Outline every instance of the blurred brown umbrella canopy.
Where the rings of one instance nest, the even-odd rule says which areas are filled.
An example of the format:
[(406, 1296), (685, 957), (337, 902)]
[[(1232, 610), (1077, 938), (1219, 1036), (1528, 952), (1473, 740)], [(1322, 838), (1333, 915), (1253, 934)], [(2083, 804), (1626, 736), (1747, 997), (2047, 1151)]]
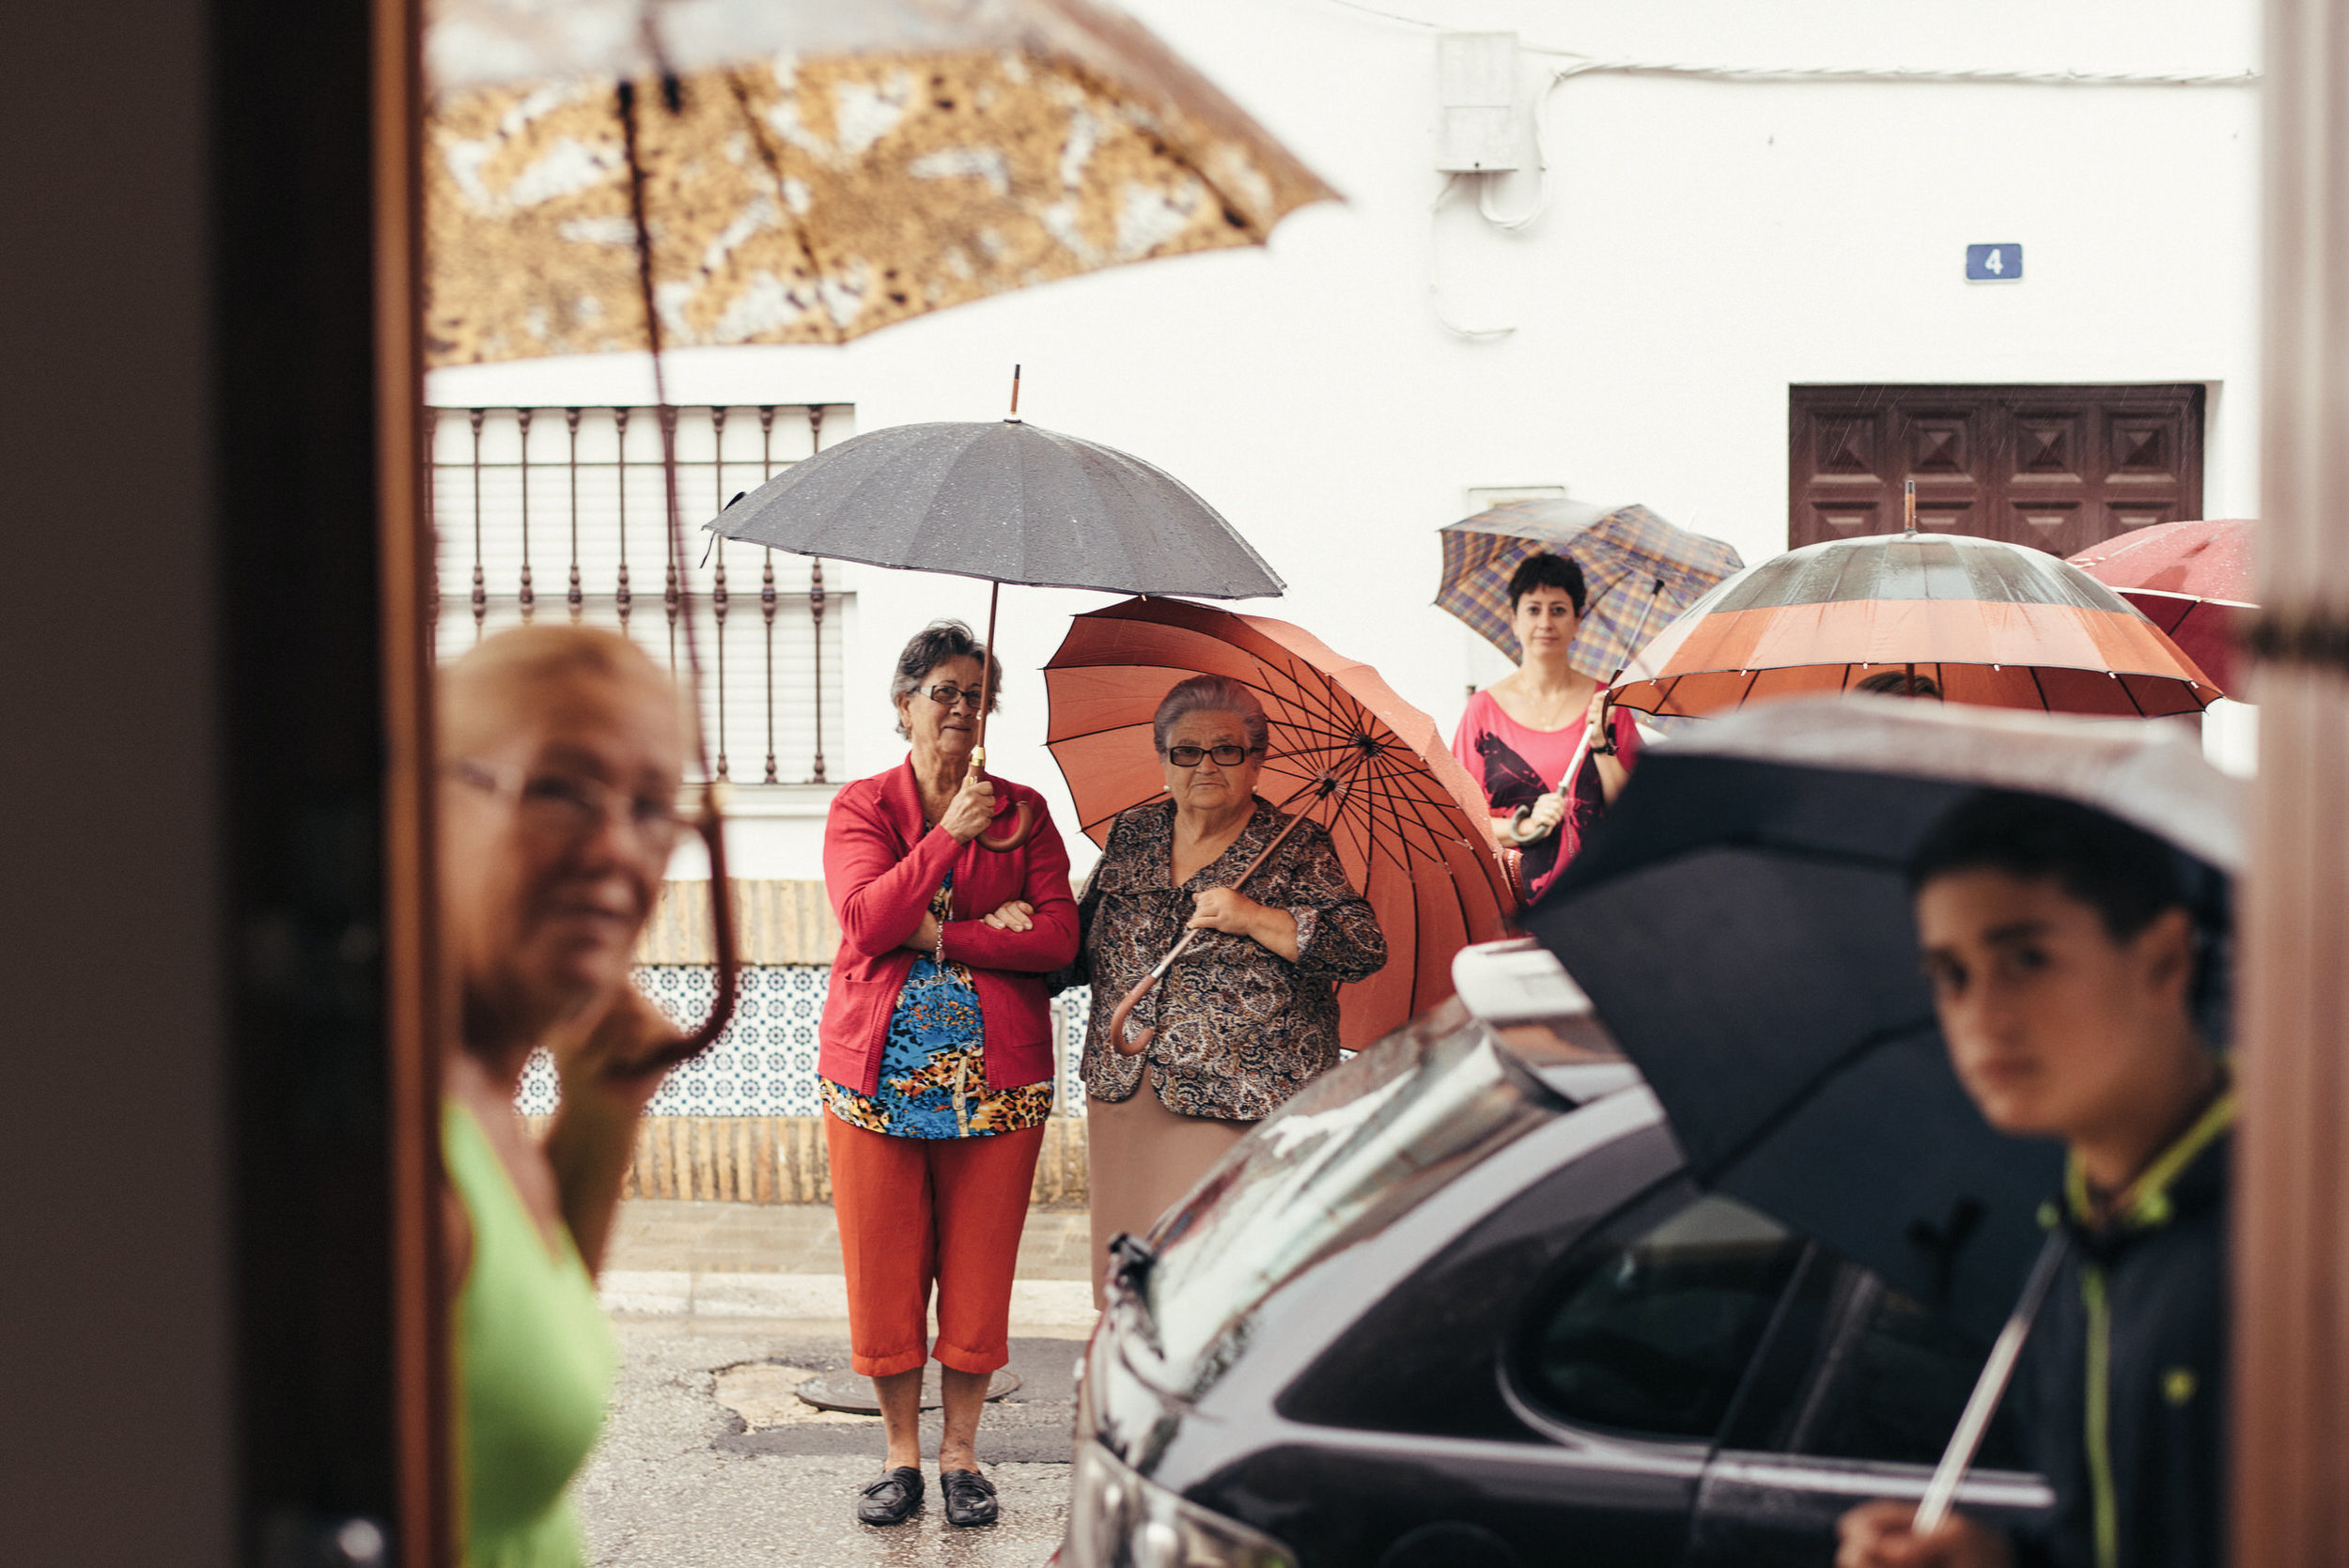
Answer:
[(425, 140), (428, 363), (438, 365), (647, 347), (630, 168), (638, 169), (661, 346), (841, 342), (934, 309), (1127, 262), (1264, 241), (1283, 215), (1334, 194), (1221, 92), (1129, 18), (1080, 0), (440, 0), (426, 42), (433, 102)]

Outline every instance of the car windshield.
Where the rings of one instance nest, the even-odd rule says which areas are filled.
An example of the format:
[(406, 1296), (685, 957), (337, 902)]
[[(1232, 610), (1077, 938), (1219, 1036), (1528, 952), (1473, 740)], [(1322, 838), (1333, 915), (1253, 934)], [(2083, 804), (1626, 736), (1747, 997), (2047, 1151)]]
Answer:
[(1219, 1166), (1203, 1190), (1159, 1231), (1143, 1290), (1159, 1350), (1173, 1377), (1192, 1396), (1204, 1391), (1241, 1348), (1251, 1313), (1274, 1289), (1311, 1264), (1385, 1227), (1458, 1174), (1570, 1107), (1499, 1049), (1486, 1031), (1456, 1005), (1445, 1008), (1381, 1041), (1300, 1092)]

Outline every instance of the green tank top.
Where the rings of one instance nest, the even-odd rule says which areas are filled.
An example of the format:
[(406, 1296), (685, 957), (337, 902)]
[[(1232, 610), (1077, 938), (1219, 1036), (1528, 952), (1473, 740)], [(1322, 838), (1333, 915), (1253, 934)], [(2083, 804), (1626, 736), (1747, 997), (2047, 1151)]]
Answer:
[(443, 1108), (443, 1161), (472, 1222), (472, 1265), (456, 1304), (452, 1341), (464, 1568), (579, 1568), (584, 1561), (583, 1539), (565, 1489), (596, 1443), (617, 1363), (614, 1343), (591, 1280), (566, 1229), (554, 1256), (480, 1126), (469, 1110), (450, 1100)]

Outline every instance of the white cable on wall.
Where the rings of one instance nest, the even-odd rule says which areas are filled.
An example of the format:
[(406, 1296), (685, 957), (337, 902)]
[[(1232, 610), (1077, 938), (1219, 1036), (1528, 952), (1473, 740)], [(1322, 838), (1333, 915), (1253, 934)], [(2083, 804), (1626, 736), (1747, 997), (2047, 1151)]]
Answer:
[[(1520, 40), (1517, 47), (1525, 53), (1570, 59), (1578, 63), (1559, 69), (1561, 76), (1598, 73), (1666, 76), (1741, 82), (1859, 83), (2145, 87), (2235, 87), (2258, 85), (2261, 72), (2248, 69), (2232, 72), (2107, 72), (1878, 67), (1865, 68), (1745, 66), (1596, 58), (1579, 51)], [(1324, 0), (1328, 4), (1370, 16), (1430, 31), (1446, 31), (1447, 24), (1354, 0)]]
[(1828, 84), (2082, 85), (2149, 87), (2228, 87), (2254, 85), (2262, 79), (2256, 70), (2223, 73), (2105, 73), (1889, 68), (1818, 68), (1723, 66), (1592, 58), (1566, 51), (1519, 43), (1525, 53), (1572, 58), (1575, 63), (1556, 68), (1534, 100), (1532, 111), (1538, 193), (1531, 209), (1512, 217), (1495, 210), (1492, 193), (1498, 176), (1479, 174), (1478, 209), (1488, 223), (1513, 233), (1532, 225), (1547, 212), (1551, 197), (1547, 141), (1547, 112), (1556, 89), (1573, 77), (1600, 73), (1750, 83)]
[[(1439, 324), (1455, 335), (1470, 342), (1493, 342), (1514, 334), (1517, 328), (1513, 325), (1484, 328), (1465, 326), (1454, 320), (1445, 310), (1439, 280), (1438, 233), (1440, 211), (1462, 177), (1455, 172), (1447, 176), (1430, 208), (1428, 278), (1428, 295), (1431, 311)], [(1480, 188), (1479, 200), (1482, 210), (1486, 191)]]
[(2231, 72), (2129, 72), (2037, 71), (1986, 69), (1752, 67), (1597, 59), (1572, 51), (1520, 42), (1525, 53), (1570, 58), (1578, 63), (1559, 69), (1560, 77), (1595, 73), (1664, 76), (1756, 83), (1870, 83), (1922, 85), (2012, 85), (2062, 86), (2113, 86), (2238, 87), (2257, 85), (2263, 78), (2252, 69)]

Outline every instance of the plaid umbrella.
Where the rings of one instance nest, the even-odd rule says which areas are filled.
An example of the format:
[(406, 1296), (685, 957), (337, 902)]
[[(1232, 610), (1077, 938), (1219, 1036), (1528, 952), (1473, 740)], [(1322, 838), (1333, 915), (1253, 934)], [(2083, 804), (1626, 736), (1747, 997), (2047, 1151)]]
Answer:
[(1442, 529), (1442, 581), (1435, 602), (1480, 633), (1516, 662), (1523, 654), (1513, 630), (1507, 586), (1510, 574), (1525, 557), (1544, 551), (1572, 558), (1584, 573), (1588, 592), (1579, 631), (1567, 651), (1570, 665), (1600, 680), (1611, 680), (1643, 643), (1708, 589), (1743, 567), (1737, 551), (1724, 542), (1672, 526), (1645, 506), (1635, 504), (1609, 509), (1558, 498), (1505, 503)]

